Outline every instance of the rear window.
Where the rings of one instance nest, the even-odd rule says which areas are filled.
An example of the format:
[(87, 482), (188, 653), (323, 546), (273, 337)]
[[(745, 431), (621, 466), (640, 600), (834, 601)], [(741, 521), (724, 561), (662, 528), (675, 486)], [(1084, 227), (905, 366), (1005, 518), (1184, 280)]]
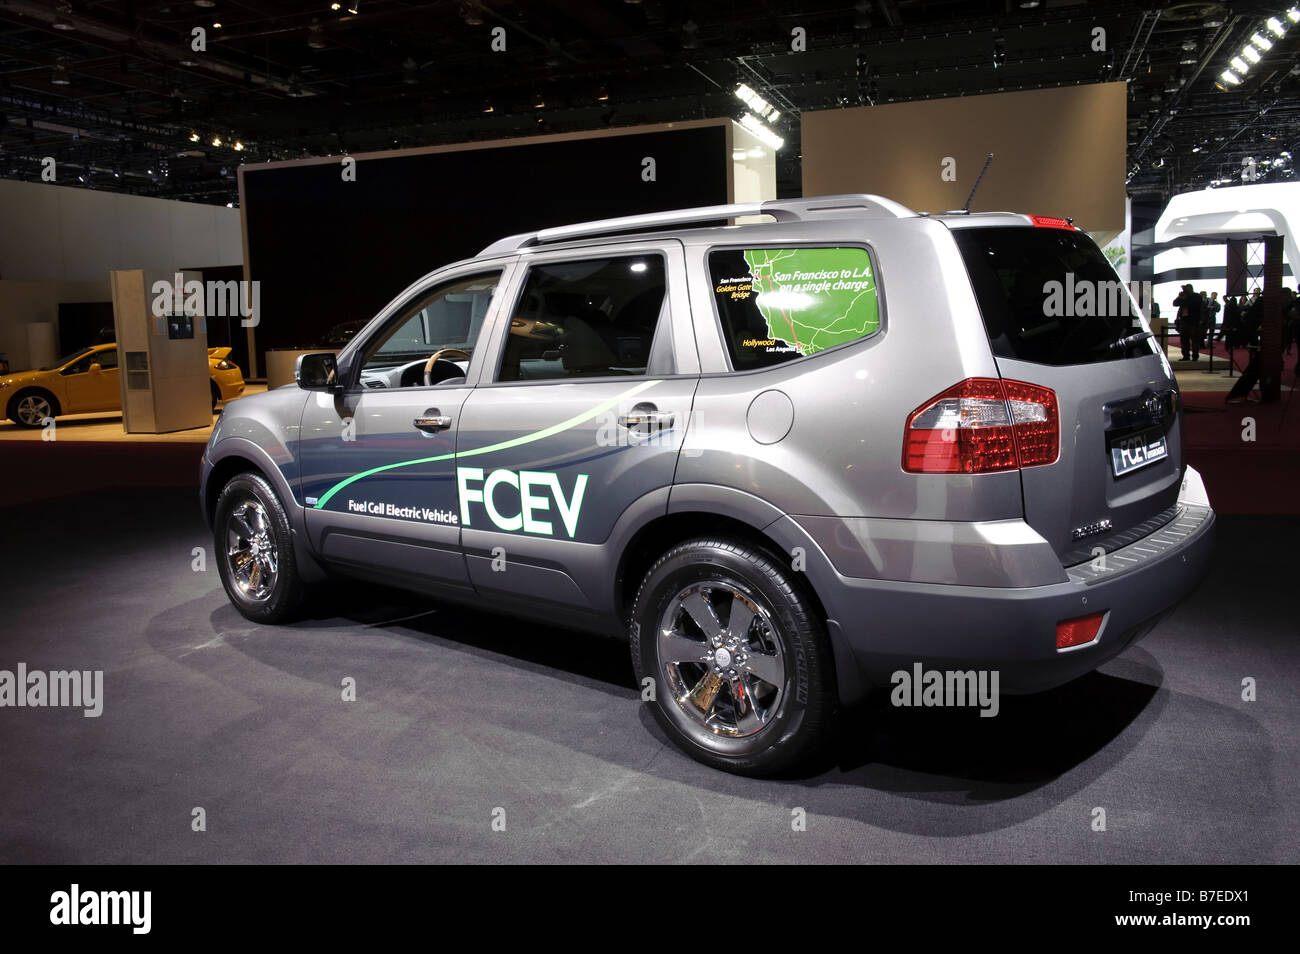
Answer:
[(810, 247), (794, 248), (760, 247), (712, 250), (708, 257), (714, 296), (733, 367), (738, 371), (762, 368), (806, 356), (874, 334), (880, 325), (877, 284), (869, 253), (861, 247)]
[(1154, 352), (1154, 342), (1141, 336), (1146, 328), (1129, 294), (1103, 253), (1084, 232), (1057, 228), (1026, 227), (954, 229), (953, 234), (965, 262), (995, 356), (1049, 365), (1073, 365), (1120, 359)]

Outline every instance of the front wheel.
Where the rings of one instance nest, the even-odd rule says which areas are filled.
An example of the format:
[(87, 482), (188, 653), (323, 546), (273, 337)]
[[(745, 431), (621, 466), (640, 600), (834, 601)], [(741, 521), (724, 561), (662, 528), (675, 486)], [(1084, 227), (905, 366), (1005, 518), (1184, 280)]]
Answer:
[(278, 623), (292, 618), (302, 602), (304, 587), (297, 568), (288, 518), (275, 492), (262, 476), (243, 472), (231, 479), (223, 488), (217, 502), (214, 523), (214, 546), (221, 579), (229, 600), (245, 617), (256, 622)]
[(39, 389), (31, 389), (18, 393), (11, 401), (6, 413), (10, 420), (22, 427), (32, 429), (44, 426), (44, 422), (57, 416), (57, 408), (55, 399), (49, 393)]
[(824, 626), (810, 601), (792, 575), (759, 549), (727, 539), (697, 539), (674, 546), (648, 571), (632, 609), (631, 648), (638, 684), (653, 679), (655, 719), (681, 749), (705, 764), (740, 774), (770, 775), (808, 759), (827, 733), (835, 702), (832, 669)]

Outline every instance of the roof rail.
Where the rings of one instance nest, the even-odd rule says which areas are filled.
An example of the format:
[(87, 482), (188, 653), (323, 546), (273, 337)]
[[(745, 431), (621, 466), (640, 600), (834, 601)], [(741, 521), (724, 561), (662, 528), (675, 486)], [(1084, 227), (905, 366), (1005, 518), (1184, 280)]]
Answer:
[(828, 213), (859, 211), (868, 215), (899, 218), (915, 216), (914, 212), (898, 203), (880, 196), (863, 194), (847, 194), (784, 200), (773, 200), (712, 206), (627, 216), (554, 227), (506, 237), (485, 248), (480, 256), (506, 253), (533, 246), (582, 238), (637, 231), (651, 231), (754, 215), (768, 215), (780, 221), (801, 221), (823, 217)]

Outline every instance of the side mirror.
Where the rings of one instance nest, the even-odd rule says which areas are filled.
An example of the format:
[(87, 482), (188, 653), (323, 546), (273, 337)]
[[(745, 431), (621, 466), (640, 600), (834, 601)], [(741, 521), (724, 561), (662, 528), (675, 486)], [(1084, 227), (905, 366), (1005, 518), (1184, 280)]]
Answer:
[(90, 372), (100, 372), (102, 369), (100, 364), (96, 363), (92, 363), (87, 370)]
[(301, 355), (296, 359), (294, 371), (295, 380), (300, 388), (313, 391), (340, 391), (342, 386), (338, 371), (335, 354), (331, 352), (316, 352)]

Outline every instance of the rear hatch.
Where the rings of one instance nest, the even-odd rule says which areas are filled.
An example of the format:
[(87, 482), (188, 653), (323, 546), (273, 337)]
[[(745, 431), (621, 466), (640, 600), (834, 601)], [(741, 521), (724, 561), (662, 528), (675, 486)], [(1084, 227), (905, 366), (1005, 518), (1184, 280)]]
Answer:
[(1128, 291), (1091, 238), (1058, 219), (1051, 225), (953, 227), (953, 235), (965, 261), (1001, 377), (1049, 388), (1056, 394), (1060, 423), (1060, 454), (1056, 462), (1020, 470), (1026, 521), (1053, 546), (1065, 566), (1091, 559), (1097, 547), (1109, 551), (1150, 533), (1173, 516), (1183, 469), (1181, 406), (1173, 375)]

